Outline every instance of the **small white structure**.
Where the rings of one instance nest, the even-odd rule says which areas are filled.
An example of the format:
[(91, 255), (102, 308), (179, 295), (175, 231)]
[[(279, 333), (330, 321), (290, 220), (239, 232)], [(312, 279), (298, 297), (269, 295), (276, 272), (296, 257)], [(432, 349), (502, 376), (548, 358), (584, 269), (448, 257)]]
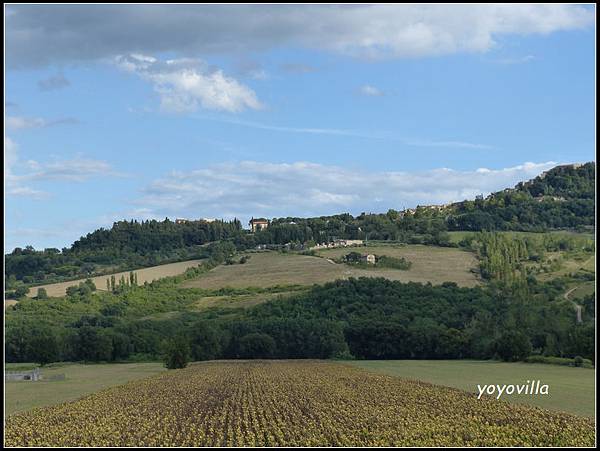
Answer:
[(375, 264), (376, 262), (376, 258), (374, 254), (368, 254), (361, 256), (361, 260), (369, 264)]
[(5, 371), (5, 381), (37, 381), (41, 379), (40, 368), (36, 368), (29, 371)]
[(345, 240), (339, 239), (334, 241), (325, 243), (319, 243), (309, 249), (314, 250), (329, 248), (345, 247), (360, 246), (364, 245), (364, 240)]

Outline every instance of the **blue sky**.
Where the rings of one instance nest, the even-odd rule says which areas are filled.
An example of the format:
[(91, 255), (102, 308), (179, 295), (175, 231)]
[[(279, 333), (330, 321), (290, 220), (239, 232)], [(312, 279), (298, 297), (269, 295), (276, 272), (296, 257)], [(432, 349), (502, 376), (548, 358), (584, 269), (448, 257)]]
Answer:
[(5, 135), (5, 249), (31, 244), (37, 248), (67, 246), (81, 235), (119, 219), (237, 217), (246, 222), (252, 216), (301, 216), (394, 209), (460, 200), (511, 186), (559, 163), (595, 160), (595, 12), (591, 6), (319, 6), (216, 7), (31, 5), (6, 8)]

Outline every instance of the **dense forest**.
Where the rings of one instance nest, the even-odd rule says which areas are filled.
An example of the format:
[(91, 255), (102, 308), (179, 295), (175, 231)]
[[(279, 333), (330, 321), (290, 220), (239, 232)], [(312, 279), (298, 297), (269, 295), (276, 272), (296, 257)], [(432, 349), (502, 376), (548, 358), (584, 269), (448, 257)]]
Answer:
[[(187, 275), (163, 280), (139, 287), (133, 283), (119, 287), (113, 292), (94, 293), (93, 288), (85, 284), (70, 291), (65, 298), (53, 298), (42, 301), (24, 300), (6, 312), (6, 358), (8, 362), (97, 361), (114, 361), (158, 358), (169, 341), (176, 338), (188, 344), (193, 360), (221, 358), (345, 358), (376, 359), (501, 358), (505, 360), (522, 360), (532, 355), (594, 358), (594, 300), (584, 302), (583, 323), (577, 324), (572, 304), (560, 301), (561, 283), (530, 284), (527, 296), (492, 285), (474, 288), (461, 288), (452, 283), (435, 286), (427, 284), (393, 282), (382, 278), (366, 278), (337, 281), (303, 291), (290, 298), (272, 300), (248, 309), (213, 309), (198, 311), (191, 307), (201, 297), (235, 292), (231, 289), (210, 291), (178, 288), (177, 282), (209, 269), (201, 266), (188, 271)], [(259, 295), (276, 289), (253, 289)]]
[(20, 283), (30, 284), (52, 282), (200, 257), (204, 256), (203, 244), (229, 238), (239, 250), (252, 248), (258, 245), (281, 245), (289, 243), (304, 247), (337, 239), (388, 240), (414, 244), (452, 245), (447, 232), (459, 230), (471, 231), (494, 230), (539, 231), (561, 228), (575, 229), (595, 225), (595, 162), (577, 166), (559, 166), (528, 182), (518, 184), (515, 188), (494, 193), (487, 197), (448, 205), (443, 208), (420, 207), (410, 211), (390, 210), (383, 214), (361, 214), (355, 217), (347, 213), (313, 218), (274, 218), (267, 229), (254, 233), (242, 229), (240, 221), (195, 221), (176, 223), (167, 219), (163, 221), (119, 221), (109, 229), (99, 229), (76, 241), (70, 248), (37, 250), (30, 247), (15, 249), (5, 256), (5, 281), (7, 289), (14, 289)]
[(116, 222), (111, 229), (98, 229), (75, 242), (71, 247), (60, 250), (51, 248), (36, 252), (32, 247), (17, 248), (5, 256), (5, 277), (7, 289), (13, 289), (17, 280), (28, 284), (35, 283), (45, 283), (82, 277), (172, 262), (206, 257), (205, 244), (238, 236), (242, 230), (240, 221), (192, 221), (178, 224), (166, 218), (164, 221), (124, 221)]

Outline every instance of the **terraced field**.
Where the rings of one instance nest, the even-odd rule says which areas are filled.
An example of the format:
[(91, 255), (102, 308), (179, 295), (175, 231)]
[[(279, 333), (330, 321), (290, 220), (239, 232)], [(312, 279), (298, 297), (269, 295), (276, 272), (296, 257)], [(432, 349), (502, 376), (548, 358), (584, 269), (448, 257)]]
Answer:
[(593, 446), (595, 438), (594, 423), (589, 419), (483, 398), (454, 389), (377, 374), (326, 362), (294, 361), (205, 362), (182, 370), (172, 371), (103, 391), (74, 402), (9, 416), (5, 425), (5, 446), (345, 446), (462, 446)]
[[(456, 282), (459, 286), (475, 286), (478, 282), (475, 272), (470, 271), (478, 266), (474, 254), (457, 249), (415, 245), (407, 246), (379, 246), (351, 249), (327, 249), (319, 252), (320, 257), (272, 252), (254, 253), (248, 262), (242, 265), (230, 265), (220, 266), (194, 280), (183, 282), (182, 287), (215, 289), (225, 287), (241, 288), (248, 287), (268, 287), (278, 285), (305, 285), (320, 284), (338, 279), (346, 279), (352, 277), (384, 277), (391, 280), (423, 282), (438, 284), (448, 281)], [(407, 271), (402, 270), (383, 268), (366, 269), (354, 268), (345, 264), (337, 264), (330, 260), (352, 250), (406, 258), (412, 262), (411, 268)]]

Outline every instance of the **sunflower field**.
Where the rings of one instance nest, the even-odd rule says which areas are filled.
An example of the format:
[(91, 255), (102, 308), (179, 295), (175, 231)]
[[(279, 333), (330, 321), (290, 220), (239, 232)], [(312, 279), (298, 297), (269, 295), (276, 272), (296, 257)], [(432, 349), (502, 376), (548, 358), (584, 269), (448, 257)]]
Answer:
[(10, 415), (5, 422), (5, 446), (594, 446), (595, 430), (593, 420), (527, 406), (507, 403), (490, 398), (477, 399), (476, 395), (453, 389), (373, 373), (335, 363), (316, 361), (222, 361), (194, 364), (184, 369), (171, 371), (99, 392), (76, 401)]

